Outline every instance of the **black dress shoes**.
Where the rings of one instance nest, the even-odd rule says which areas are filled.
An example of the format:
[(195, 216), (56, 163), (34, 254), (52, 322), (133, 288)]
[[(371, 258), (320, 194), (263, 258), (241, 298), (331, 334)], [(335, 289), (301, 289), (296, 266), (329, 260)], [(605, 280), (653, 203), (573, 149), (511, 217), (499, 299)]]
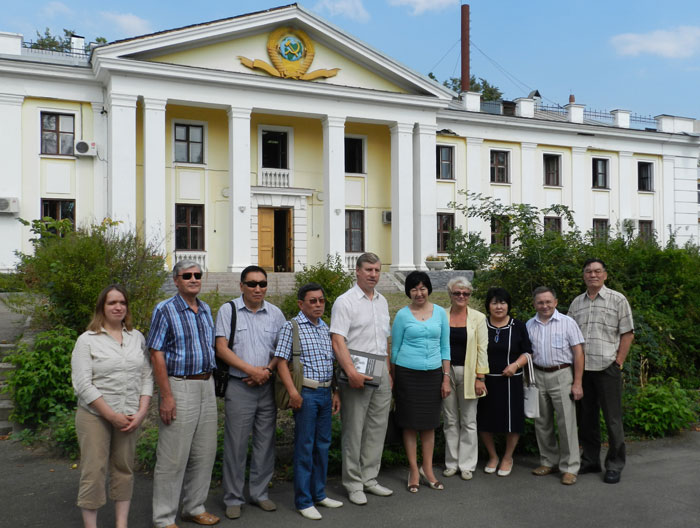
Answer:
[(585, 465), (581, 466), (578, 472), (579, 475), (589, 473), (599, 473), (603, 470), (602, 469), (600, 465), (588, 464), (590, 465)]
[(611, 484), (615, 484), (619, 482), (621, 477), (621, 473), (620, 471), (612, 470), (607, 470), (604, 477), (604, 482), (607, 483)]

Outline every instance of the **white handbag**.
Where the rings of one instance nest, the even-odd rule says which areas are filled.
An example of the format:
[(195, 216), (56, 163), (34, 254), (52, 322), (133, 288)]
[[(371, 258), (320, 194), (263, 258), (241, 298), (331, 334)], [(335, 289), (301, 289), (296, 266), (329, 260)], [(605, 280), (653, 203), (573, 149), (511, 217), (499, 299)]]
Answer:
[(527, 418), (539, 418), (540, 414), (539, 407), (539, 391), (536, 384), (534, 369), (531, 356), (530, 354), (526, 354), (527, 358), (527, 364), (524, 370), (523, 382), (524, 404), (524, 413)]

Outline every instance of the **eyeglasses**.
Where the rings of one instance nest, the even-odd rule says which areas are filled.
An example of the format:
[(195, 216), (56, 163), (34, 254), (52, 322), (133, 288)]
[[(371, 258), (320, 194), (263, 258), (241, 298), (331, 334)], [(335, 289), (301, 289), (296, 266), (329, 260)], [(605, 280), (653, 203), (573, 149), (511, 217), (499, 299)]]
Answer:
[(325, 304), (326, 301), (325, 298), (311, 298), (306, 300), (312, 305), (321, 304)]
[(258, 286), (261, 288), (265, 288), (268, 286), (268, 282), (266, 280), (260, 281), (255, 281), (251, 280), (249, 281), (244, 281), (243, 284), (250, 288), (254, 288)]
[(189, 280), (193, 277), (193, 275), (196, 280), (201, 280), (202, 276), (202, 272), (187, 272), (179, 275), (177, 276), (182, 277), (183, 280)]
[(451, 295), (455, 297), (463, 297), (468, 298), (471, 296), (471, 292), (465, 292), (457, 291), (455, 292), (451, 292)]

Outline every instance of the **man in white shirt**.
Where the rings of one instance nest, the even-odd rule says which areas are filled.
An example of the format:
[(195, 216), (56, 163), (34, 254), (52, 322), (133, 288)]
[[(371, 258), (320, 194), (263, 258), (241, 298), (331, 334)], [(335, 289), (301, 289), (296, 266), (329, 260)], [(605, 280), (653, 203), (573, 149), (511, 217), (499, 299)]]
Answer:
[[(535, 419), (535, 430), (542, 464), (531, 472), (538, 477), (562, 470), (561, 484), (574, 485), (580, 465), (575, 400), (580, 400), (583, 395), (582, 382), (584, 359), (582, 344), (584, 340), (581, 331), (573, 319), (558, 312), (557, 307), (558, 302), (554, 291), (546, 287), (537, 287), (533, 293), (533, 304), (538, 314), (526, 323), (532, 346), (535, 377), (539, 392), (540, 417)], [(554, 413), (556, 413), (559, 442), (559, 446), (554, 431)]]
[[(330, 331), (335, 356), (348, 377), (348, 383), (340, 383), (342, 426), (342, 482), (354, 504), (363, 505), (367, 503), (365, 492), (380, 496), (390, 496), (393, 491), (379, 484), (377, 478), (380, 468), (391, 398), (391, 382), (388, 372), (387, 340), (390, 334), (390, 321), (387, 301), (375, 288), (381, 272), (381, 263), (374, 253), (365, 253), (357, 259), (356, 270), (357, 283), (349, 290), (337, 298), (333, 306)], [(365, 385), (365, 381), (372, 379), (356, 371), (349, 349), (375, 354), (387, 357), (387, 370), (378, 386)]]

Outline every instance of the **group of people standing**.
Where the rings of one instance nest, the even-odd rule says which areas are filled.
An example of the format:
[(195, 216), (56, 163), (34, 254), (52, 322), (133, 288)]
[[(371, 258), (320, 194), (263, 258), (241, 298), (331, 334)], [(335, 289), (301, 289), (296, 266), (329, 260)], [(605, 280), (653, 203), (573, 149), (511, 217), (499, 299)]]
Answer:
[[(326, 303), (323, 286), (311, 282), (298, 290), (299, 314), (287, 322), (278, 307), (266, 301), (267, 273), (258, 266), (248, 266), (240, 275), (241, 296), (220, 307), (215, 324), (209, 306), (198, 298), (203, 270), (193, 261), (178, 261), (172, 272), (177, 294), (155, 307), (147, 340), (132, 326), (126, 291), (119, 285), (109, 285), (99, 296), (93, 320), (76, 343), (73, 355), (73, 384), (79, 401), (76, 423), (81, 451), (81, 475), (78, 502), (86, 528), (96, 526), (97, 510), (106, 503), (105, 476), (110, 473), (109, 497), (115, 502), (116, 527), (126, 527), (132, 490), (136, 431), (147, 413), (155, 380), (159, 390), (159, 434), (153, 484), (153, 523), (156, 528), (173, 528), (179, 510), (182, 520), (210, 526), (221, 520), (205, 508), (216, 451), (217, 413), (213, 375), (217, 357), (228, 366), (225, 411), (223, 484), (225, 513), (231, 520), (241, 516), (243, 504), (250, 503), (270, 512), (277, 508), (266, 492), (274, 471), (276, 415), (273, 380), (277, 374), (288, 391), (295, 422), (294, 472), (295, 508), (307, 519), (323, 518), (317, 507), (338, 508), (344, 503), (325, 494), (332, 414), (342, 413), (342, 483), (352, 504), (367, 504), (367, 494), (386, 497), (394, 492), (377, 481), (392, 400), (395, 424), (401, 428), (409, 465), (407, 491), (418, 492), (421, 482), (436, 490), (445, 489), (433, 472), (434, 433), (442, 412), (446, 443), (444, 476), (471, 479), (478, 463), (478, 433), (490, 456), (483, 471), (507, 477), (513, 468), (513, 452), (524, 426), (522, 370), (531, 355), (540, 392), (541, 417), (535, 420), (542, 465), (532, 472), (540, 476), (561, 470), (563, 484), (574, 484), (577, 473), (601, 471), (599, 410), (602, 406), (611, 444), (605, 462), (605, 482), (619, 482), (625, 454), (621, 417), (621, 368), (631, 344), (633, 328), (629, 305), (622, 295), (605, 287), (605, 264), (595, 259), (583, 266), (587, 292), (576, 298), (569, 311), (573, 319), (557, 312), (555, 291), (539, 287), (533, 297), (537, 315), (525, 324), (510, 317), (510, 294), (501, 288), (490, 288), (486, 297), (487, 316), (468, 306), (473, 287), (464, 276), (449, 281), (450, 308), (446, 310), (428, 301), (433, 288), (427, 273), (413, 272), (406, 277), (405, 290), (412, 303), (398, 312), (391, 328), (387, 300), (376, 288), (382, 265), (375, 253), (365, 253), (357, 259), (355, 285), (333, 303), (330, 328), (322, 319)], [(299, 350), (303, 373), (302, 389), (298, 391), (290, 373), (292, 357)], [(582, 398), (581, 439), (583, 454), (580, 467), (574, 401)], [(361, 369), (357, 353), (380, 364), (371, 376)], [(505, 452), (499, 460), (493, 434), (506, 433)], [(248, 444), (252, 445), (247, 499), (244, 494)], [(552, 411), (556, 412), (560, 446), (554, 438)], [(339, 383), (333, 371), (336, 361), (344, 375)], [(418, 466), (417, 437), (421, 437), (422, 465)]]

